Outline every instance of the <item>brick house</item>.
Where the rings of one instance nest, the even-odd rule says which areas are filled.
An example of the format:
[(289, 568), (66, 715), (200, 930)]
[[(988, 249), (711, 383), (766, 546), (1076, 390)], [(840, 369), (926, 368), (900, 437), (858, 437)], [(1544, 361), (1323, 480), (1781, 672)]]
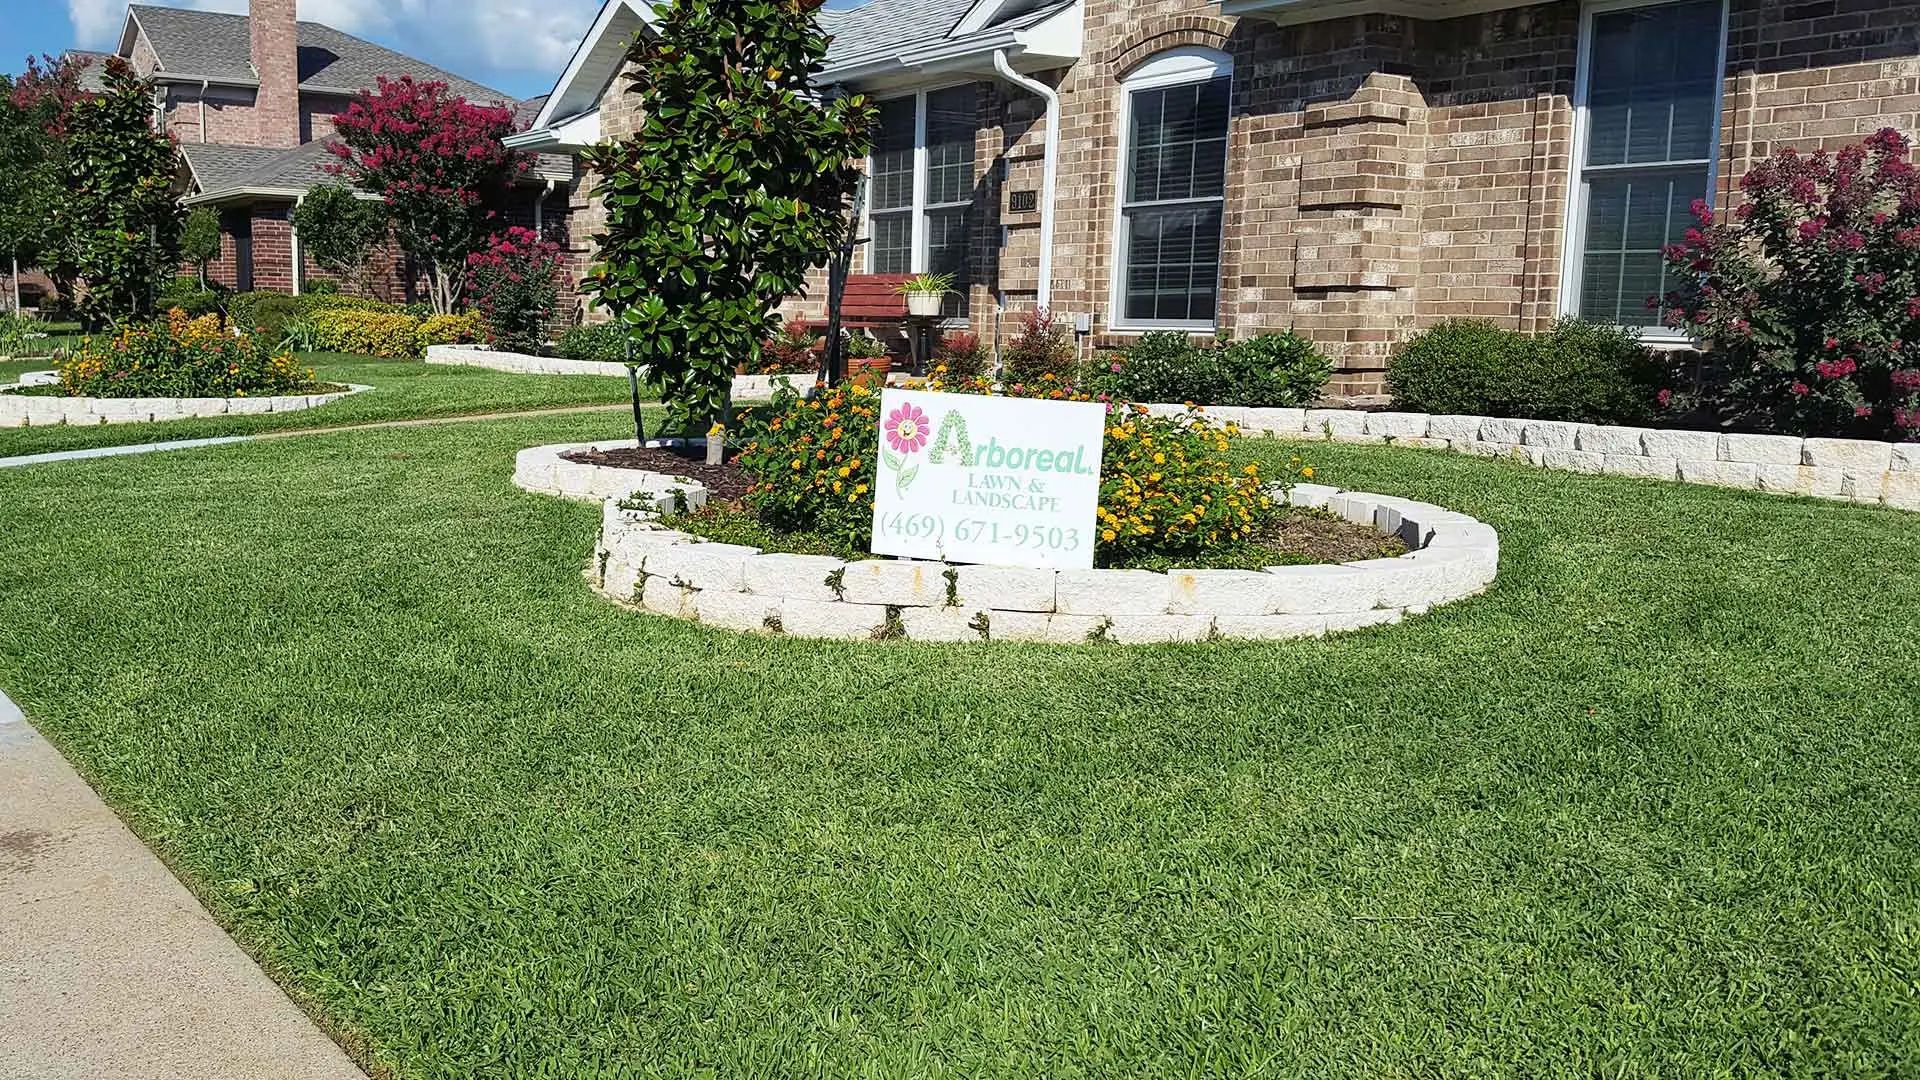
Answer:
[[(950, 314), (990, 340), (1007, 335), (1009, 313), (1040, 303), (1089, 323), (1093, 345), (1119, 345), (1156, 327), (1235, 336), (1293, 326), (1337, 358), (1336, 391), (1376, 392), (1390, 349), (1414, 330), (1450, 317), (1474, 316), (1533, 331), (1566, 313), (1641, 328), (1648, 341), (1667, 341), (1644, 302), (1663, 287), (1660, 248), (1679, 232), (1696, 197), (1727, 209), (1749, 164), (1778, 148), (1836, 146), (1886, 126), (1920, 129), (1920, 3), (1913, 0), (1557, 0), (1545, 3), (1450, 0), (872, 0), (863, 7), (819, 16), (833, 38), (824, 81), (867, 92), (880, 102), (863, 251), (854, 272), (952, 271), (966, 287)], [(618, 71), (626, 39), (647, 29), (647, 8), (630, 0), (609, 1), (521, 143), (562, 150), (633, 130)], [(575, 258), (584, 265), (596, 216), (586, 175), (572, 184)], [(814, 316), (821, 289), (793, 307)]]
[[(210, 278), (232, 289), (295, 292), (327, 275), (302, 254), (291, 224), (292, 209), (311, 187), (339, 180), (323, 171), (333, 131), (330, 121), (360, 93), (376, 90), (379, 77), (436, 81), (475, 104), (513, 105), (524, 122), (538, 112), (544, 98), (514, 104), (510, 96), (322, 24), (297, 20), (295, 0), (251, 0), (247, 16), (141, 5), (130, 5), (117, 51), (141, 77), (155, 81), (155, 122), (177, 138), (183, 162), (182, 203), (216, 207), (222, 215), (222, 252), (210, 268)], [(572, 178), (570, 161), (541, 156), (515, 193), (509, 215), (519, 223), (565, 233), (566, 196), (557, 192)], [(419, 276), (391, 246), (371, 261), (372, 291), (385, 300), (413, 299)], [(91, 54), (90, 75), (97, 77), (105, 54)]]

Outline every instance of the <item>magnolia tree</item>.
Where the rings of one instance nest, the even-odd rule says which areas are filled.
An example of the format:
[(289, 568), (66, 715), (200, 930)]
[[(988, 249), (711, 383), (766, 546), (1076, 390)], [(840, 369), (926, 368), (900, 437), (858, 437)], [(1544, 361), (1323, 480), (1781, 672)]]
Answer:
[(366, 287), (366, 266), (371, 250), (387, 236), (387, 221), (383, 205), (364, 198), (351, 187), (341, 184), (329, 184), (312, 188), (294, 209), (293, 223), (303, 248), (319, 267), (342, 280)]
[(1697, 222), (1666, 255), (1686, 284), (1659, 300), (1667, 323), (1709, 343), (1716, 373), (1701, 390), (1681, 392), (1671, 404), (1711, 409), (1733, 423), (1805, 434), (1902, 438), (1920, 436), (1920, 185), (1906, 137), (1889, 128), (1837, 153), (1800, 154), (1789, 148), (1754, 166), (1740, 182), (1746, 201), (1723, 223), (1703, 201), (1693, 205)]
[(473, 296), (488, 322), (491, 343), (508, 351), (536, 354), (544, 347), (546, 323), (558, 300), (559, 245), (538, 235), (535, 231), (516, 226), (493, 238), (486, 249), (469, 257)]
[(394, 81), (382, 77), (377, 94), (363, 92), (333, 121), (340, 140), (327, 148), (339, 160), (329, 168), (358, 187), (383, 198), (399, 245), (430, 273), (432, 305), (437, 313), (452, 313), (467, 282), (468, 257), (484, 249), (490, 234), (499, 226), (509, 188), (525, 167), (523, 157), (508, 150), (501, 141), (516, 129), (510, 108), (472, 105), (438, 82), (415, 83), (409, 76)]
[(587, 162), (604, 178), (597, 191), (609, 214), (595, 267), (582, 288), (626, 324), (634, 364), (647, 366), (674, 421), (687, 430), (724, 422), (735, 365), (756, 366), (762, 342), (773, 332), (778, 302), (802, 289), (807, 270), (822, 265), (849, 226), (848, 202), (857, 174), (851, 162), (865, 155), (873, 108), (861, 95), (824, 100), (813, 78), (821, 69), (828, 40), (813, 21), (820, 0), (768, 3), (740, 0), (677, 0), (657, 13), (656, 34), (640, 38), (629, 53), (643, 126), (631, 137), (590, 150)]
[(116, 57), (106, 60), (103, 91), (77, 99), (66, 112), (67, 155), (66, 188), (52, 218), (65, 243), (72, 244), (72, 265), (86, 284), (81, 308), (92, 322), (150, 315), (158, 292), (175, 273), (180, 216), (173, 189), (179, 167), (172, 137), (153, 130), (153, 83), (136, 77), (125, 60)]

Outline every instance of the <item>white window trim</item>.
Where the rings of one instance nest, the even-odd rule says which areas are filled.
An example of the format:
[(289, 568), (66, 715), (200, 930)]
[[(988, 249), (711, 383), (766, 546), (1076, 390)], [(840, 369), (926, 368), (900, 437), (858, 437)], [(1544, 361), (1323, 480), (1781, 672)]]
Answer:
[[(1582, 5), (1578, 36), (1566, 208), (1562, 234), (1561, 286), (1557, 305), (1561, 316), (1577, 316), (1580, 308), (1581, 270), (1585, 245), (1586, 213), (1586, 164), (1594, 15), (1637, 8), (1666, 6), (1681, 0), (1590, 0)], [(1721, 154), (1720, 135), (1726, 92), (1727, 45), (1730, 26), (1730, 0), (1720, 0), (1720, 31), (1714, 59), (1718, 90), (1713, 107), (1705, 197), (1711, 202), (1717, 192)], [(1690, 337), (1663, 326), (1628, 327), (1649, 344), (1676, 347), (1690, 342)]]
[[(1189, 46), (1165, 51), (1139, 66), (1120, 81), (1118, 89), (1118, 152), (1114, 175), (1114, 195), (1107, 331), (1126, 336), (1162, 330), (1213, 333), (1218, 330), (1221, 296), (1218, 275), (1224, 266), (1226, 193), (1224, 183), (1221, 201), (1222, 218), (1221, 249), (1216, 256), (1215, 314), (1213, 319), (1177, 321), (1155, 320), (1133, 321), (1124, 317), (1127, 246), (1125, 230), (1126, 175), (1131, 148), (1131, 105), (1133, 92), (1208, 81), (1220, 77), (1229, 78), (1229, 103), (1226, 166), (1231, 164), (1233, 62), (1230, 56), (1216, 50)], [(1230, 169), (1223, 169), (1223, 177), (1231, 177)]]
[[(911, 95), (903, 94), (877, 99), (875, 105), (913, 98), (915, 111), (909, 266), (909, 274), (928, 273), (930, 254), (926, 221), (929, 180), (929, 152), (927, 142), (928, 94), (972, 84), (969, 80), (957, 80), (928, 85), (915, 90)], [(870, 237), (873, 211), (870, 198), (864, 207), (860, 234)], [(873, 248), (869, 242), (864, 253), (863, 265), (869, 274), (873, 273)], [(868, 176), (873, 175), (873, 160), (870, 154), (867, 160)], [(979, 167), (977, 159), (974, 165), (977, 182)], [(939, 204), (940, 209), (960, 204)], [(900, 213), (898, 208), (882, 213)]]

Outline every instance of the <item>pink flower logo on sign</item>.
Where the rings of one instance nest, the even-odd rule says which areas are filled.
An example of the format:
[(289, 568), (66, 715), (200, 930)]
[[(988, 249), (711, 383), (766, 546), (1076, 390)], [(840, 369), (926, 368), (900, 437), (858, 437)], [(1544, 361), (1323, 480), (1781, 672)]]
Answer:
[(891, 412), (883, 426), (889, 445), (896, 451), (903, 454), (917, 453), (925, 447), (930, 437), (930, 424), (925, 414), (917, 405), (905, 404)]

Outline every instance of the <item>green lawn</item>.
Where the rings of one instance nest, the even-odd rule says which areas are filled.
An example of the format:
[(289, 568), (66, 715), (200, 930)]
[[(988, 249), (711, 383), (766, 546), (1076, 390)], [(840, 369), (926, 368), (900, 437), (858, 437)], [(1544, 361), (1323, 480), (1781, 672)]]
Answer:
[[(484, 369), (339, 354), (312, 354), (306, 357), (321, 382), (366, 385), (376, 389), (319, 408), (290, 413), (83, 427), (0, 429), (0, 457), (94, 447), (407, 419), (600, 404), (619, 404), (630, 399), (625, 379), (584, 376), (536, 376), (498, 372)], [(47, 363), (0, 364), (0, 382), (13, 381), (20, 371), (46, 369)]]
[(1536, 470), (1512, 463), (1385, 448), (1313, 447), (1324, 480), (1446, 503), (1499, 527), (1506, 554), (1494, 592), (1406, 624), (1322, 641), (1148, 648), (818, 643), (736, 635), (623, 611), (592, 597), (581, 580), (598, 511), (511, 489), (511, 454), (526, 445), (617, 433), (618, 414), (366, 432), (0, 472), (0, 682), (277, 975), (396, 1077), (1558, 1077), (1913, 1076), (1920, 1038), (1920, 515)]

